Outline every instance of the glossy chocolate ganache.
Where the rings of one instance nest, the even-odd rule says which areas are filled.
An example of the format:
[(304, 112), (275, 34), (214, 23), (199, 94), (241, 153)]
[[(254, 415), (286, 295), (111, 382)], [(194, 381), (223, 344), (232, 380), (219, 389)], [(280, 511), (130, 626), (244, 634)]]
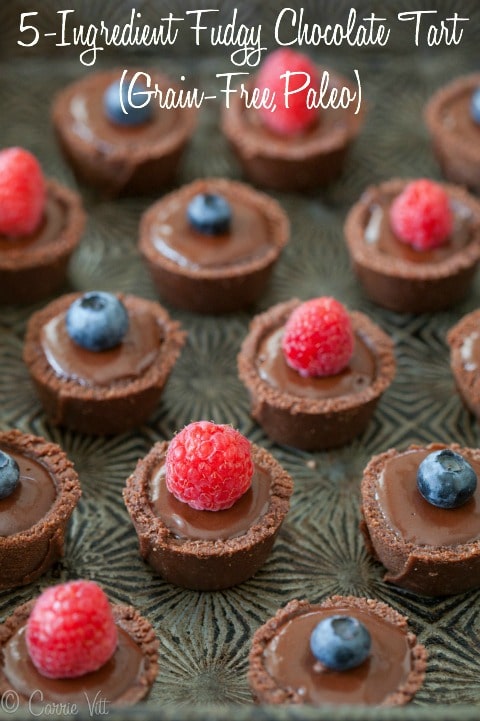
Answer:
[(13, 256), (29, 252), (40, 250), (58, 240), (65, 228), (67, 222), (68, 210), (66, 203), (60, 197), (50, 194), (47, 197), (43, 217), (38, 228), (26, 235), (12, 237), (0, 234), (0, 256), (4, 255)]

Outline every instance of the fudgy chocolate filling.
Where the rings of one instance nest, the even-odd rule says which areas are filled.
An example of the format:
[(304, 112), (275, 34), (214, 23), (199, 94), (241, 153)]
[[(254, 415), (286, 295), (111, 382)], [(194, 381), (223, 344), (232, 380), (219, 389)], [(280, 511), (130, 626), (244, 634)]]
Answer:
[(263, 257), (272, 247), (269, 224), (258, 208), (238, 199), (226, 197), (232, 207), (232, 218), (229, 231), (218, 235), (210, 235), (198, 232), (192, 227), (187, 218), (185, 205), (174, 199), (159, 210), (155, 223), (151, 227), (151, 238), (154, 248), (165, 257), (183, 267), (192, 269), (228, 267)]
[(265, 337), (260, 345), (257, 362), (258, 371), (261, 378), (273, 387), (293, 395), (313, 399), (324, 399), (348, 395), (362, 391), (371, 384), (375, 376), (376, 370), (376, 363), (374, 355), (360, 336), (356, 333), (354, 351), (348, 367), (336, 375), (321, 377), (304, 377), (288, 366), (284, 358), (281, 343), (284, 329), (281, 327)]
[(238, 537), (244, 534), (265, 514), (268, 509), (270, 498), (270, 488), (271, 482), (269, 476), (259, 468), (255, 468), (250, 489), (228, 509), (217, 511), (203, 511), (195, 510), (187, 504), (178, 500), (167, 489), (165, 481), (165, 466), (163, 462), (154, 472), (150, 484), (150, 501), (153, 511), (176, 537), (185, 539), (214, 541)]
[[(142, 124), (129, 126), (114, 123), (107, 116), (104, 109), (104, 94), (112, 79), (95, 77), (95, 82), (88, 83), (88, 89), (84, 84), (82, 92), (78, 92), (72, 96), (68, 107), (70, 116), (67, 120), (75, 134), (84, 140), (96, 146), (101, 153), (106, 154), (113, 151), (120, 145), (125, 148), (143, 145), (147, 146), (170, 132), (178, 122), (179, 110), (174, 109), (168, 110), (160, 109), (156, 100), (152, 97), (150, 101), (152, 112), (151, 118)], [(145, 98), (133, 99), (137, 104), (143, 104)]]
[(155, 317), (148, 312), (137, 310), (129, 310), (129, 328), (121, 344), (111, 349), (99, 352), (89, 351), (79, 346), (71, 340), (66, 329), (65, 318), (66, 312), (54, 317), (43, 327), (41, 335), (41, 344), (48, 362), (58, 376), (88, 386), (108, 386), (115, 382), (131, 380), (139, 377), (150, 367), (157, 357), (163, 338), (163, 332)]
[(471, 114), (470, 108), (472, 93), (472, 88), (464, 88), (461, 92), (451, 97), (442, 106), (440, 110), (440, 115), (442, 123), (445, 129), (456, 135), (461, 136), (464, 142), (469, 142), (474, 146), (480, 142), (480, 124), (474, 121)]
[[(417, 489), (416, 476), (418, 467), (422, 461), (431, 451), (422, 449), (409, 451), (398, 455), (388, 460), (378, 481), (377, 488), (378, 503), (390, 527), (406, 541), (416, 545), (451, 546), (471, 542), (480, 539), (480, 482), (477, 486), (474, 496), (461, 507), (454, 509), (442, 509), (434, 506), (426, 501)], [(480, 480), (480, 464), (466, 457), (477, 475)]]
[(39, 227), (30, 234), (19, 236), (7, 236), (0, 233), (0, 255), (9, 256), (26, 253), (30, 250), (50, 244), (56, 240), (60, 235), (65, 227), (67, 215), (67, 209), (60, 199), (51, 196), (47, 196), (43, 217)]
[(446, 244), (430, 250), (417, 250), (409, 244), (399, 240), (392, 229), (390, 221), (390, 209), (395, 197), (393, 193), (378, 192), (372, 202), (365, 230), (365, 242), (386, 255), (414, 263), (429, 263), (441, 261), (451, 256), (467, 245), (472, 240), (472, 223), (474, 219), (471, 211), (468, 207), (453, 199), (450, 202), (454, 218), (454, 225), (452, 233)]
[[(305, 702), (317, 705), (326, 704), (351, 704), (372, 705), (381, 703), (388, 695), (394, 692), (405, 682), (412, 667), (411, 654), (406, 634), (390, 623), (373, 614), (365, 613), (357, 609), (337, 607), (333, 609), (311, 611), (293, 618), (283, 625), (264, 651), (265, 668), (280, 687), (295, 690)], [(314, 628), (321, 620), (334, 614), (352, 616), (360, 620), (370, 632), (372, 643), (370, 657), (357, 668), (339, 672), (320, 668), (310, 649), (310, 637)]]
[(478, 332), (474, 331), (469, 335), (464, 338), (460, 351), (461, 356), (465, 370), (471, 372), (477, 372), (480, 364), (480, 328)]
[(53, 505), (57, 494), (54, 480), (48, 470), (36, 460), (18, 453), (7, 447), (2, 447), (1, 450), (13, 457), (19, 466), (20, 474), (19, 482), (12, 494), (0, 500), (0, 537), (6, 537), (26, 530), (32, 527), (46, 515)]
[(143, 656), (140, 648), (122, 628), (118, 627), (118, 646), (112, 658), (98, 670), (77, 678), (53, 679), (45, 677), (35, 668), (28, 654), (25, 637), (26, 624), (15, 633), (3, 647), (4, 662), (3, 669), (8, 680), (15, 691), (33, 704), (47, 701), (54, 702), (67, 702), (87, 705), (102, 701), (113, 702), (131, 687), (143, 671)]

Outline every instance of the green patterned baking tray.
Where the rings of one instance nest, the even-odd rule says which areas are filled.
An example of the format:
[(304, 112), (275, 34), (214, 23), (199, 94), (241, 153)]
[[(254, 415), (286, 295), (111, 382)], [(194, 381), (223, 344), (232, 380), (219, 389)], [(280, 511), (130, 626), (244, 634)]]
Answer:
[[(40, 306), (0, 310), (0, 428), (16, 427), (58, 441), (76, 465), (85, 492), (70, 528), (65, 558), (36, 584), (0, 594), (0, 618), (50, 584), (84, 576), (99, 581), (115, 601), (132, 603), (154, 624), (160, 643), (160, 673), (147, 703), (124, 712), (109, 710), (110, 719), (300, 720), (428, 719), (464, 721), (480, 718), (480, 591), (444, 599), (424, 599), (388, 586), (382, 580), (382, 568), (368, 557), (359, 529), (359, 479), (369, 457), (392, 446), (404, 449), (410, 442), (453, 441), (477, 447), (480, 429), (459, 401), (449, 369), (445, 333), (462, 315), (480, 305), (480, 277), (466, 301), (450, 312), (420, 316), (401, 316), (378, 309), (366, 300), (351, 274), (341, 229), (347, 210), (368, 184), (394, 176), (440, 176), (421, 117), (424, 101), (446, 80), (478, 68), (477, 46), (480, 17), (478, 2), (416, 2), (413, 9), (434, 7), (445, 15), (457, 11), (471, 19), (460, 46), (434, 49), (415, 48), (402, 24), (388, 49), (363, 51), (344, 49), (318, 53), (318, 59), (350, 75), (358, 67), (368, 108), (367, 122), (341, 179), (326, 190), (299, 195), (274, 193), (288, 213), (292, 224), (292, 239), (276, 269), (269, 289), (253, 312), (218, 318), (204, 317), (169, 309), (188, 331), (188, 341), (154, 417), (137, 432), (110, 439), (89, 438), (52, 427), (45, 418), (21, 360), (22, 341), (28, 316)], [(168, 438), (185, 424), (200, 417), (233, 424), (255, 442), (268, 448), (293, 476), (296, 485), (291, 510), (269, 562), (253, 579), (229, 591), (202, 593), (180, 590), (155, 577), (139, 558), (136, 537), (120, 496), (127, 475), (156, 440)], [(398, 373), (365, 434), (350, 446), (333, 452), (308, 453), (273, 445), (249, 416), (248, 397), (236, 374), (236, 356), (252, 314), (293, 296), (303, 298), (330, 293), (371, 316), (395, 339)], [(396, 710), (364, 709), (261, 708), (253, 706), (246, 679), (248, 649), (252, 632), (290, 599), (306, 597), (314, 603), (334, 593), (368, 595), (387, 602), (410, 618), (411, 625), (430, 653), (426, 681), (410, 707)], [(17, 47), (19, 12), (38, 11), (44, 33), (53, 26), (60, 3), (51, 0), (41, 3), (4, 2), (0, 9), (0, 146), (23, 144), (38, 155), (47, 173), (75, 187), (75, 181), (58, 153), (48, 117), (52, 93), (86, 71), (73, 54), (50, 53), (44, 42), (36, 54)], [(86, 234), (72, 262), (68, 288), (120, 290), (155, 299), (155, 292), (136, 249), (138, 217), (152, 198), (103, 201), (81, 188), (89, 218)], [(218, 103), (202, 108), (199, 126), (187, 155), (178, 183), (208, 175), (239, 178), (239, 170), (218, 130)], [(230, 69), (226, 53), (205, 53), (186, 45), (158, 55), (150, 53), (146, 59), (177, 78), (183, 71), (192, 83), (214, 90), (216, 73)], [(413, 8), (407, 1), (355, 3), (307, 0), (289, 4), (323, 19), (344, 18), (350, 6), (390, 15)], [(100, 17), (117, 19), (128, 16), (134, 3), (84, 1), (70, 4), (92, 22)], [(170, 8), (179, 13), (205, 4), (172, 0), (163, 2), (138, 2), (136, 6), (152, 22)], [(244, 19), (259, 11), (265, 28), (272, 25), (282, 3), (237, 3)], [(110, 56), (106, 51), (95, 67), (132, 62), (129, 54)], [(33, 717), (30, 711), (3, 707), (0, 719)], [(209, 4), (228, 16), (236, 5), (230, 0)], [(74, 718), (89, 718), (88, 709)]]

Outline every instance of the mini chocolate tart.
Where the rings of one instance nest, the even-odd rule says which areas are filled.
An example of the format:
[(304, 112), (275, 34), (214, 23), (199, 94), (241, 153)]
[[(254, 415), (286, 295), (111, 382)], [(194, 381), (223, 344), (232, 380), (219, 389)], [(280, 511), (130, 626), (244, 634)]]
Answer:
[[(164, 197), (146, 211), (141, 219), (139, 247), (159, 293), (167, 301), (175, 306), (196, 312), (217, 314), (236, 311), (248, 307), (260, 297), (271, 274), (273, 267), (289, 238), (289, 223), (287, 215), (276, 201), (244, 184), (222, 178), (210, 178), (195, 181)], [(232, 218), (229, 230), (218, 235), (202, 234), (192, 226), (187, 217), (187, 205), (197, 194), (219, 194), (231, 205)]]
[(289, 475), (267, 451), (252, 444), (252, 458), (255, 468), (250, 489), (229, 509), (217, 511), (199, 511), (178, 500), (167, 490), (165, 482), (165, 456), (169, 442), (157, 442), (144, 459), (140, 460), (135, 470), (128, 480), (123, 496), (140, 542), (140, 554), (151, 567), (166, 580), (176, 585), (195, 590), (219, 590), (236, 585), (250, 578), (264, 564), (288, 510), (293, 484)]
[(119, 296), (128, 311), (129, 328), (122, 342), (110, 350), (95, 352), (82, 348), (71, 340), (66, 330), (65, 319), (66, 313), (72, 302), (83, 294), (75, 293), (60, 297), (30, 317), (27, 328), (23, 356), (46, 414), (53, 423), (81, 432), (98, 435), (116, 434), (137, 427), (147, 420), (157, 405), (164, 386), (184, 343), (185, 335), (177, 322), (171, 320), (166, 310), (156, 303), (134, 296)]
[[(342, 172), (348, 150), (362, 127), (364, 115), (362, 109), (356, 115), (353, 107), (321, 110), (316, 124), (299, 134), (282, 136), (266, 128), (256, 110), (252, 108), (248, 109), (237, 91), (230, 99), (230, 106), (222, 109), (221, 127), (247, 178), (259, 186), (282, 191), (299, 191), (327, 184), (338, 178)], [(342, 87), (348, 87), (353, 94), (355, 87), (342, 75), (329, 71), (329, 86), (341, 91)], [(250, 91), (255, 87), (255, 80), (245, 84)]]
[[(275, 704), (311, 704), (316, 706), (331, 704), (398, 706), (409, 702), (423, 683), (427, 657), (425, 649), (408, 629), (407, 619), (385, 603), (371, 599), (348, 596), (333, 596), (322, 603), (313, 605), (304, 600), (293, 600), (255, 632), (250, 653), (248, 679), (254, 698), (258, 703)], [(335, 671), (320, 667), (310, 648), (310, 635), (320, 621), (337, 614), (353, 617), (361, 621), (370, 633), (372, 643), (370, 655), (360, 666), (344, 671)]]
[(408, 313), (419, 313), (443, 310), (462, 300), (470, 288), (480, 257), (480, 202), (460, 187), (445, 184), (441, 185), (448, 194), (454, 217), (454, 229), (447, 244), (432, 250), (420, 251), (401, 241), (395, 236), (390, 226), (389, 211), (393, 201), (411, 180), (393, 179), (379, 185), (368, 188), (360, 199), (349, 211), (345, 224), (345, 237), (355, 273), (369, 298), (379, 305), (394, 311)]
[(19, 482), (12, 494), (0, 499), (0, 589), (6, 589), (30, 583), (38, 578), (64, 554), (64, 544), (67, 525), (81, 493), (79, 481), (73, 466), (59, 446), (42, 438), (12, 430), (0, 433), (0, 450), (12, 457), (18, 465), (20, 472)]
[(433, 142), (433, 148), (443, 173), (448, 180), (468, 187), (476, 193), (480, 193), (480, 125), (473, 120), (470, 110), (471, 99), (473, 94), (480, 86), (480, 72), (458, 78), (440, 89), (433, 95), (426, 106), (424, 115), (425, 121)]
[(476, 310), (464, 316), (455, 326), (451, 328), (447, 336), (447, 340), (450, 347), (450, 365), (460, 395), (465, 405), (480, 421), (480, 310)]
[(69, 260), (80, 240), (85, 226), (85, 218), (80, 195), (51, 179), (46, 179), (47, 196), (43, 219), (38, 229), (30, 234), (19, 237), (11, 237), (0, 234), (0, 304), (26, 304), (38, 301), (51, 295), (64, 283)]
[(0, 697), (12, 691), (16, 693), (19, 703), (42, 707), (48, 703), (66, 703), (99, 708), (101, 703), (107, 715), (109, 705), (125, 706), (134, 704), (146, 697), (157, 675), (158, 645), (152, 625), (131, 606), (112, 604), (112, 610), (118, 631), (118, 646), (112, 658), (98, 670), (76, 678), (54, 679), (43, 676), (33, 664), (28, 654), (25, 637), (26, 625), (35, 601), (33, 600), (18, 607), (0, 627)]
[[(131, 126), (119, 125), (109, 120), (104, 111), (104, 93), (109, 86), (121, 77), (122, 70), (115, 69), (107, 71), (90, 73), (62, 90), (53, 101), (52, 118), (58, 141), (65, 157), (80, 180), (96, 188), (105, 196), (149, 194), (157, 193), (174, 180), (181, 157), (194, 130), (196, 122), (196, 108), (161, 109), (156, 97), (151, 97), (152, 118), (139, 125)], [(145, 70), (151, 79), (151, 90), (156, 87), (163, 94), (176, 87), (168, 77), (154, 70)]]
[(480, 488), (462, 507), (451, 509), (438, 508), (424, 499), (417, 488), (417, 469), (424, 458), (433, 451), (448, 448), (462, 455), (472, 466), (476, 474), (480, 476), (480, 453), (479, 449), (463, 448), (458, 445), (431, 444), (425, 447), (413, 445), (403, 452), (392, 449), (373, 457), (365, 469), (361, 487), (363, 520), (361, 526), (370, 553), (387, 568), (386, 581), (424, 595), (437, 596), (460, 593), (480, 586)]
[(345, 370), (333, 376), (319, 377), (304, 377), (288, 366), (283, 356), (281, 342), (284, 326), (291, 313), (302, 301), (295, 299), (276, 305), (253, 319), (249, 332), (242, 344), (238, 359), (239, 377), (249, 392), (252, 416), (275, 442), (307, 450), (320, 450), (344, 445), (363, 432), (373, 413), (380, 397), (394, 378), (396, 366), (391, 339), (365, 315), (355, 311), (350, 313), (355, 337), (355, 347), (351, 361)]

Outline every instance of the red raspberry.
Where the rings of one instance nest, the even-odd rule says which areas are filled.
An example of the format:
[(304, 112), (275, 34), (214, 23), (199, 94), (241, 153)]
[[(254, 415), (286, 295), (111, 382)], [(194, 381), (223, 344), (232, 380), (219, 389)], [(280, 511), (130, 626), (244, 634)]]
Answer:
[(333, 298), (329, 297), (320, 297), (303, 303), (294, 310), (285, 325), (284, 333), (282, 341), (282, 348), (286, 362), (303, 376), (327, 376), (337, 374), (347, 366), (353, 353), (354, 341), (354, 336), (349, 315), (344, 306)]
[(100, 668), (112, 657), (117, 645), (117, 629), (108, 599), (102, 589), (95, 582), (79, 580), (47, 588), (37, 600), (27, 622), (26, 637), (27, 646), (32, 662), (41, 674), (50, 678), (69, 678), (78, 677)]
[(174, 437), (170, 443), (166, 455), (166, 484), (169, 491), (179, 500), (198, 510), (218, 511), (229, 508), (249, 489), (254, 469), (251, 453), (250, 442), (238, 431), (227, 425), (219, 425), (205, 420), (189, 424)]
[[(312, 86), (318, 90), (319, 84), (317, 68), (307, 56), (289, 49), (279, 49), (269, 54), (263, 63), (257, 75), (256, 86), (263, 92), (266, 88), (275, 93), (276, 110), (272, 111), (264, 107), (258, 108), (263, 122), (269, 129), (281, 135), (291, 135), (302, 132), (314, 123), (318, 117), (318, 110), (314, 108), (307, 108), (306, 101), (308, 91)], [(285, 102), (285, 78), (279, 77), (287, 71), (302, 73), (298, 76), (292, 75), (289, 80), (289, 91), (300, 90), (294, 94), (288, 96), (288, 108)], [(303, 90), (299, 89), (307, 82), (309, 83)]]
[(31, 234), (40, 224), (44, 210), (46, 195), (46, 189), (44, 177), (37, 159), (29, 152), (17, 146), (0, 151), (0, 233), (9, 236), (19, 236)]
[(420, 179), (409, 183), (393, 202), (390, 211), (390, 220), (393, 231), (400, 240), (411, 245), (418, 250), (427, 250), (435, 248), (447, 243), (453, 227), (453, 215), (450, 205), (448, 196), (442, 186), (428, 179)]

